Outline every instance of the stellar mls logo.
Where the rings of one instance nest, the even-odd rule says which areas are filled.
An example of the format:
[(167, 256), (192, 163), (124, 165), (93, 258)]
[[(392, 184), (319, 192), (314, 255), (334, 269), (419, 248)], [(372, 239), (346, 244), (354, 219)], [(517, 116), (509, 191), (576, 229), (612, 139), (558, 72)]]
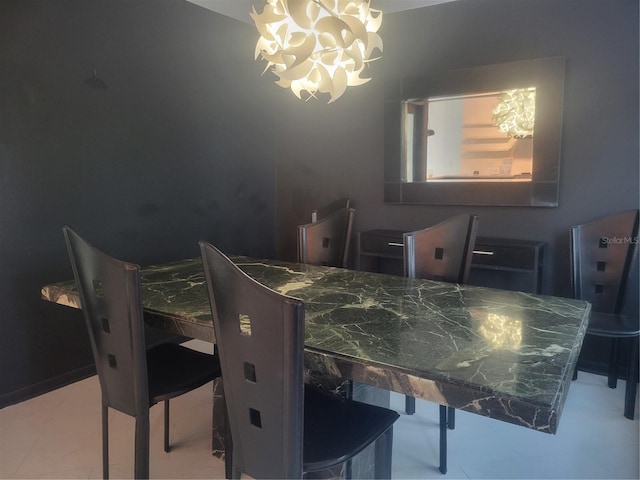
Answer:
[(638, 244), (638, 236), (632, 236), (634, 237), (628, 236), (630, 237), (601, 237), (601, 243), (607, 245), (635, 244)]

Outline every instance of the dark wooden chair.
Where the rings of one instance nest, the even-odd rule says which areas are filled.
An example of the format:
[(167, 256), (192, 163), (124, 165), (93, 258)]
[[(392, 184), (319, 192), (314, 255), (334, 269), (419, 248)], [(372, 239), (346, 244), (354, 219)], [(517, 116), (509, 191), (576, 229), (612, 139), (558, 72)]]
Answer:
[(350, 207), (350, 198), (346, 197), (335, 201), (328, 205), (319, 209), (313, 210), (311, 216), (311, 221), (315, 222), (321, 219), (338, 210)]
[(355, 210), (351, 208), (341, 208), (314, 222), (297, 227), (298, 238), (297, 247), (297, 256), (298, 262), (319, 265), (341, 267), (346, 268), (347, 264), (351, 237), (351, 232)]
[(302, 478), (303, 473), (324, 470), (345, 463), (375, 441), (376, 451), (375, 478), (391, 478), (392, 426), (399, 416), (396, 412), (380, 407), (352, 401), (304, 384), (304, 303), (300, 300), (280, 294), (251, 279), (218, 250), (206, 242), (200, 242), (202, 257), (214, 321), (215, 335), (222, 368), (223, 385), (231, 436), (225, 448), (226, 461), (231, 463), (231, 478), (240, 478), (243, 473), (255, 478)]
[(109, 478), (108, 408), (112, 408), (135, 418), (135, 460), (134, 473), (136, 479), (149, 478), (149, 408), (160, 401), (164, 402), (164, 450), (169, 452), (169, 400), (204, 385), (220, 375), (220, 366), (217, 356), (203, 353), (172, 343), (164, 343), (148, 350), (146, 348), (141, 294), (140, 267), (111, 258), (88, 243), (66, 225), (63, 230), (88, 331), (102, 394), (103, 478)]
[[(638, 211), (634, 210), (610, 215), (588, 223), (571, 227), (570, 234), (573, 297), (591, 302), (592, 308), (587, 335), (611, 338), (608, 379), (609, 388), (615, 388), (617, 384), (619, 362), (618, 356), (620, 343), (624, 341), (629, 344), (626, 383), (624, 417), (634, 420), (635, 400), (637, 390), (639, 322), (638, 317), (623, 315), (622, 310), (629, 277), (636, 260), (638, 237)], [(578, 377), (576, 368), (573, 379)]]
[[(478, 226), (478, 216), (473, 214), (461, 214), (448, 219), (436, 225), (416, 231), (405, 233), (403, 238), (404, 250), (404, 266), (405, 276), (412, 278), (421, 278), (463, 284), (468, 280)], [(455, 409), (440, 405), (440, 471), (444, 474), (447, 469), (447, 428), (455, 429)], [(405, 396), (405, 412), (410, 415), (415, 413), (415, 397)]]

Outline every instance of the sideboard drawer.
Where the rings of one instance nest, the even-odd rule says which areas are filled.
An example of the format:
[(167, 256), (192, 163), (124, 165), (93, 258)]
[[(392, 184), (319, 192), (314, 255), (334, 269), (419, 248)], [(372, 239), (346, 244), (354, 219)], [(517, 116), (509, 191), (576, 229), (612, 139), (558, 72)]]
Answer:
[(361, 233), (360, 238), (360, 255), (366, 255), (368, 254), (377, 256), (395, 258), (403, 258), (403, 232), (392, 230), (374, 230)]
[(495, 246), (483, 245), (480, 243), (476, 242), (472, 262), (473, 266), (484, 266), (531, 270), (536, 267), (536, 251), (529, 248)]

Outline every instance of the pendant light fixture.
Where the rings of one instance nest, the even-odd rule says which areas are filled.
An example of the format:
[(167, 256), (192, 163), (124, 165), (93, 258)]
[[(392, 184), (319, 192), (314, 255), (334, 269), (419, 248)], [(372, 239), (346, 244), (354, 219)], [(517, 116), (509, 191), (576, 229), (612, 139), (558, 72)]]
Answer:
[(330, 95), (329, 103), (333, 102), (343, 94), (348, 86), (362, 85), (371, 79), (360, 77), (368, 62), (376, 60), (370, 56), (375, 49), (382, 51), (382, 41), (377, 32), (382, 22), (382, 11), (370, 8), (370, 0), (268, 0), (261, 15), (253, 8), (250, 14), (260, 35), (255, 51), (255, 59), (262, 57), (267, 63), (265, 71), (271, 70), (279, 79), (274, 83), (284, 88), (289, 88), (298, 97), (316, 98), (317, 92)]

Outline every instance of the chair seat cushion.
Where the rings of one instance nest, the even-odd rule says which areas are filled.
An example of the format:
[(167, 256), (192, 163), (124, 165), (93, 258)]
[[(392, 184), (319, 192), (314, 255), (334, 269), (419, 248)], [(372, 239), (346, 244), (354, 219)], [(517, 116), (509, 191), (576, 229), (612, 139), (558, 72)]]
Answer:
[(346, 399), (309, 385), (305, 385), (303, 470), (308, 471), (315, 471), (325, 469), (343, 462), (354, 456), (384, 433), (399, 417), (398, 413), (389, 409)]
[(625, 315), (596, 312), (592, 311), (587, 332), (589, 334), (607, 337), (631, 337), (638, 336), (640, 332), (639, 322), (638, 318)]
[(149, 399), (150, 405), (178, 396), (211, 381), (220, 375), (220, 365), (218, 356), (204, 353), (173, 343), (165, 343), (152, 348), (147, 351), (147, 364), (149, 388)]

